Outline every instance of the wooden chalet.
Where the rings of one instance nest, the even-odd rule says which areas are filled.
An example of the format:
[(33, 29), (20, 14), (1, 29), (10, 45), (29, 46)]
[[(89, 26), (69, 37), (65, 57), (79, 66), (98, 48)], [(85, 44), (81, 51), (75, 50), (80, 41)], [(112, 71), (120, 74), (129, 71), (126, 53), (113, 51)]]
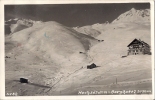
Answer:
[(126, 47), (129, 47), (128, 54), (129, 55), (135, 55), (148, 54), (150, 55), (151, 54), (150, 50), (150, 46), (146, 43), (145, 42), (140, 40), (141, 39), (137, 40), (139, 39), (135, 39)]

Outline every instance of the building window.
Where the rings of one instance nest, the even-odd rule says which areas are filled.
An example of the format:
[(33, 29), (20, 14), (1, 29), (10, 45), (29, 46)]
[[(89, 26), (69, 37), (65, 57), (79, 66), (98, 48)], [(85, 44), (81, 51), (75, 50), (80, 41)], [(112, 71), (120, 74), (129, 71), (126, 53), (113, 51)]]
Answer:
[(133, 46), (130, 46), (130, 48), (133, 48)]

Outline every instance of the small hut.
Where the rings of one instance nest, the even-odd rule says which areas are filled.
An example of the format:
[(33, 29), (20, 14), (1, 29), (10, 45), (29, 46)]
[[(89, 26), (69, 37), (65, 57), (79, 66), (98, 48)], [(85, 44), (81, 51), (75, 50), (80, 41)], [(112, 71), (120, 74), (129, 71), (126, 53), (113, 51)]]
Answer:
[(22, 78), (20, 78), (20, 82), (23, 83), (28, 83), (28, 79)]
[(87, 66), (87, 70), (88, 69), (96, 68), (97, 67), (93, 62), (92, 64)]

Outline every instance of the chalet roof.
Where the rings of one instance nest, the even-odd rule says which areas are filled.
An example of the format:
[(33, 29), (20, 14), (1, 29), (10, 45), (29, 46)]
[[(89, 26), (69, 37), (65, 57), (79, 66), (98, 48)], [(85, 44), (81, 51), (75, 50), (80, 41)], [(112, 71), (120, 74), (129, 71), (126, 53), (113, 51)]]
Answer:
[(135, 41), (139, 44), (143, 44), (144, 45), (150, 47), (146, 42), (139, 40), (135, 38), (127, 47), (128, 47), (134, 43)]
[(142, 44), (147, 46), (150, 47), (149, 44), (145, 43), (147, 42), (142, 41), (140, 42), (144, 43)]

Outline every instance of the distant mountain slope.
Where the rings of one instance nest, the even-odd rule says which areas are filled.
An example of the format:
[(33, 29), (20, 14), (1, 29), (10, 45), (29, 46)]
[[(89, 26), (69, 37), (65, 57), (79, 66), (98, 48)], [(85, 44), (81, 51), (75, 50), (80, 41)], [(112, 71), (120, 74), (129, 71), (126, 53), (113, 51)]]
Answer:
[(19, 18), (21, 19), (16, 18), (14, 19), (10, 19), (7, 21), (5, 21), (5, 34), (8, 35), (8, 34), (17, 32), (24, 29), (32, 26), (36, 24), (42, 23), (42, 21), (34, 21), (29, 19), (25, 19)]
[[(118, 28), (123, 28), (128, 27), (131, 29), (132, 28), (132, 29), (136, 28), (140, 28), (139, 27), (138, 25), (134, 25), (137, 27), (132, 27), (133, 26), (130, 27), (129, 26), (131, 22), (142, 25), (143, 28), (150, 27), (150, 9), (145, 9), (137, 10), (134, 8), (130, 9), (132, 10), (127, 11), (124, 13), (123, 13), (115, 19), (110, 23), (107, 21), (104, 23), (100, 23), (102, 24), (96, 23), (97, 24), (90, 25), (79, 27), (74, 27), (72, 28), (79, 32), (95, 37), (99, 36), (101, 33), (105, 33), (103, 32), (107, 30), (112, 30)], [(116, 25), (117, 23), (117, 27)]]
[(85, 26), (81, 27), (74, 27), (73, 29), (77, 31), (90, 36), (95, 37), (101, 34), (101, 32), (92, 28), (91, 26)]
[(111, 23), (113, 23), (128, 22), (135, 22), (133, 21), (138, 22), (142, 22), (140, 21), (145, 22), (149, 22), (150, 20), (150, 9), (137, 10), (134, 8), (132, 8), (132, 9), (122, 14), (116, 19)]
[(102, 33), (103, 30), (104, 32), (104, 26), (110, 25), (109, 24), (109, 23), (107, 20), (106, 22), (101, 24), (97, 23), (92, 25), (90, 25), (79, 27), (73, 27), (73, 29), (84, 34), (94, 37), (96, 37)]

